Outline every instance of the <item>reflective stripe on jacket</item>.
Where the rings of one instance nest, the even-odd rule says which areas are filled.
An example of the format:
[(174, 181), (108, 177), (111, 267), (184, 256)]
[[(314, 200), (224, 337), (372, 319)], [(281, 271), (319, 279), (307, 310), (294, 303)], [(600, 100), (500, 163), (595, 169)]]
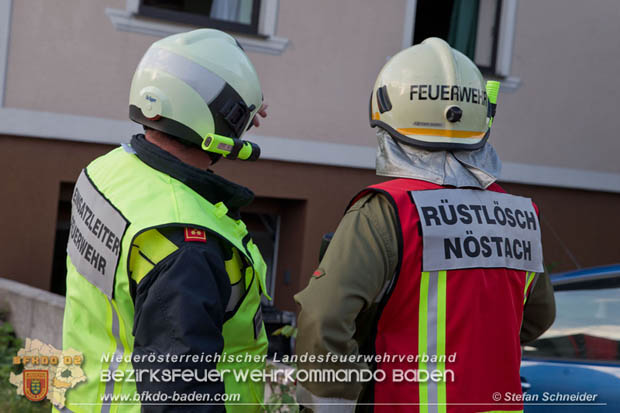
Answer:
[[(226, 261), (226, 268), (234, 295), (234, 303), (228, 302), (232, 312), (223, 324), (222, 333), (224, 341), (223, 353), (232, 357), (249, 354), (261, 361), (267, 350), (267, 339), (260, 315), (260, 298), (264, 288), (266, 266), (243, 222), (229, 217), (224, 203), (212, 204), (181, 182), (148, 166), (135, 155), (118, 148), (92, 162), (81, 174), (73, 198), (72, 226), (68, 250), (67, 298), (63, 328), (63, 349), (73, 348), (85, 354), (83, 368), (88, 380), (67, 392), (66, 411), (81, 412), (117, 411), (122, 412), (140, 411), (140, 404), (102, 404), (101, 399), (123, 396), (134, 402), (137, 384), (128, 380), (103, 382), (101, 378), (101, 371), (127, 371), (133, 368), (130, 358), (134, 348), (134, 307), (129, 270), (131, 248), (141, 235), (153, 229), (171, 226), (194, 228), (222, 240), (241, 256), (237, 259)], [(263, 398), (263, 383), (236, 381), (233, 374), (224, 374), (226, 394), (239, 394), (242, 405), (226, 404), (227, 411), (259, 411)], [(264, 362), (257, 361), (248, 363), (218, 363), (217, 369), (264, 369)]]

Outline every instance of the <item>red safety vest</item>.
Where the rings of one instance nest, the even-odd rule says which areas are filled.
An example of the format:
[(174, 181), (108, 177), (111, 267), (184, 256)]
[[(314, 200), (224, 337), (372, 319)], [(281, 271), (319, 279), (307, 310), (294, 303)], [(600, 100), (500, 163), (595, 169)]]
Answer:
[[(522, 411), (522, 403), (517, 399), (522, 393), (519, 373), (521, 356), (519, 337), (523, 314), (523, 307), (535, 274), (521, 270), (502, 268), (474, 268), (427, 272), (422, 272), (422, 259), (423, 247), (419, 215), (410, 192), (448, 188), (433, 183), (410, 179), (397, 179), (367, 188), (355, 197), (351, 204), (369, 192), (380, 192), (391, 202), (398, 216), (399, 242), (399, 266), (391, 286), (381, 302), (374, 340), (373, 354), (380, 357), (389, 356), (391, 360), (378, 362), (375, 367), (385, 373), (385, 380), (373, 382), (374, 390), (366, 393), (373, 399), (359, 401), (375, 403), (375, 412), (456, 412), (460, 413)], [(506, 193), (499, 185), (493, 184), (487, 190)], [(421, 371), (425, 371), (436, 378), (426, 380)], [(400, 355), (410, 359), (397, 360)], [(507, 403), (507, 398), (515, 399)]]

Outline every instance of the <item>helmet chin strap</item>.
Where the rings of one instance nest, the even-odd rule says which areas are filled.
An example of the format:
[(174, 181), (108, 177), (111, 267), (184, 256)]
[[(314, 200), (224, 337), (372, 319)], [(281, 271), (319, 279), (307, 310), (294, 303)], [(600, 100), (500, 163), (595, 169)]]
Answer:
[(215, 165), (222, 157), (222, 155), (212, 152), (207, 152), (211, 159), (211, 166)]
[(254, 161), (258, 159), (261, 151), (259, 146), (252, 142), (210, 133), (204, 138), (202, 145), (202, 149), (210, 153), (218, 154), (230, 160), (239, 159), (241, 160)]

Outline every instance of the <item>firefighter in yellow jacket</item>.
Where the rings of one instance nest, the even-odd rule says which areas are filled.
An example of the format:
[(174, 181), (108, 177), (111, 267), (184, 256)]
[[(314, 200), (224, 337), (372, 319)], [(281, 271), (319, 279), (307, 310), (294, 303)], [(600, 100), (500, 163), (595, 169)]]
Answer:
[(87, 381), (69, 392), (65, 406), (56, 406), (56, 411), (69, 412), (259, 411), (263, 398), (263, 382), (236, 380), (231, 370), (263, 368), (268, 344), (259, 305), (265, 282), (265, 264), (240, 217), (239, 210), (253, 200), (253, 192), (206, 169), (220, 158), (256, 160), (260, 151), (256, 145), (240, 139), (247, 129), (258, 122), (257, 112), (264, 116), (262, 91), (253, 65), (234, 38), (217, 30), (203, 29), (176, 35), (155, 42), (146, 53), (136, 71), (131, 85), (129, 118), (145, 127), (145, 134), (135, 135), (129, 145), (124, 145), (93, 161), (80, 174), (74, 191), (67, 263), (67, 298), (63, 329), (63, 347), (83, 351)]

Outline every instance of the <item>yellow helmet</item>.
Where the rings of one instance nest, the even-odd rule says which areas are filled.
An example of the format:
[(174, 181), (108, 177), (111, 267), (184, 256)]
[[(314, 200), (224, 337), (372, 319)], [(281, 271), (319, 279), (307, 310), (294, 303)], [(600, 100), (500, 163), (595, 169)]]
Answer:
[(244, 133), (252, 124), (252, 119), (261, 106), (263, 95), (255, 68), (239, 44), (232, 36), (215, 29), (200, 29), (189, 32), (176, 34), (157, 41), (151, 46), (142, 59), (133, 77), (130, 94), (130, 119), (145, 126), (164, 132), (185, 142), (231, 159), (256, 160), (261, 150), (253, 143), (241, 140)]
[(488, 139), (491, 121), (495, 105), (489, 103), (484, 81), (479, 69), (467, 56), (449, 46), (444, 40), (437, 38), (429, 38), (421, 43), (401, 51), (390, 59), (380, 71), (373, 89), (370, 104), (370, 124), (384, 129), (395, 139), (402, 143), (433, 150), (473, 150), (482, 147)]

